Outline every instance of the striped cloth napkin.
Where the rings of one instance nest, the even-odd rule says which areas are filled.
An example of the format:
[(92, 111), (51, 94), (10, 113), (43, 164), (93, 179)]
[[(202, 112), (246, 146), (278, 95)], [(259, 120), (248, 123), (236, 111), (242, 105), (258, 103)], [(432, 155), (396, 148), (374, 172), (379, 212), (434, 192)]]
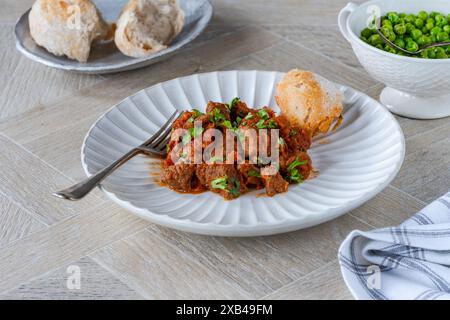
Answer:
[(420, 300), (443, 299), (450, 299), (450, 192), (449, 192), (423, 209), (408, 220), (399, 226), (379, 229), (368, 232), (354, 231), (349, 234), (340, 247), (338, 257), (345, 282), (355, 298), (384, 300), (389, 299), (416, 299)]

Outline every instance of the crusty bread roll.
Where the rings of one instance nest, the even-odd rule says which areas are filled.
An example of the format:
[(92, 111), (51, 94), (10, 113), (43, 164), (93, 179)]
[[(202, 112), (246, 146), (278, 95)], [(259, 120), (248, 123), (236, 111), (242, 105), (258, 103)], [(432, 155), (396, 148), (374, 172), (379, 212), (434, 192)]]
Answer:
[(340, 124), (342, 117), (341, 115), (343, 110), (342, 99), (342, 95), (338, 88), (331, 82), (320, 76), (307, 71), (295, 69), (288, 72), (278, 84), (277, 87), (276, 101), (282, 112), (292, 123), (310, 131), (311, 135), (313, 136), (319, 133), (327, 133), (334, 122), (335, 124), (334, 129)]
[(117, 29), (115, 35), (115, 42), (120, 51), (127, 56), (136, 57), (142, 57), (165, 49), (170, 42), (181, 32), (184, 24), (184, 14), (178, 5), (176, 0), (130, 0), (123, 10), (117, 22)]
[(105, 39), (112, 36), (110, 26), (103, 19), (93, 3), (89, 0), (37, 0), (32, 7), (29, 17), (30, 33), (37, 44), (44, 47), (50, 52), (58, 56), (65, 55), (71, 59), (77, 60), (81, 62), (86, 62), (89, 56), (92, 42), (95, 40)]

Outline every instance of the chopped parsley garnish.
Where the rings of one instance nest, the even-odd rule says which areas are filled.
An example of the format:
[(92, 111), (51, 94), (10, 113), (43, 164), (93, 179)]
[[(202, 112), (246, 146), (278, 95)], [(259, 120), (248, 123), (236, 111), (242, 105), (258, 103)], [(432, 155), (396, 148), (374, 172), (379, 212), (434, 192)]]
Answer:
[(218, 108), (214, 108), (213, 111), (210, 112), (210, 122), (217, 123), (226, 120), (224, 115), (222, 114), (220, 109)]
[(250, 169), (247, 174), (249, 175), (247, 176), (261, 178), (261, 174), (256, 170), (254, 169)]
[[(221, 177), (211, 181), (211, 187), (214, 189), (218, 189), (226, 191), (233, 195), (234, 197), (238, 197), (240, 194), (240, 185), (241, 187), (239, 180), (234, 177), (230, 178), (229, 180), (227, 176), (223, 177)], [(230, 188), (228, 190), (228, 188), (229, 183), (230, 184)]]
[(240, 184), (239, 180), (234, 177), (233, 177), (229, 180), (231, 180), (231, 187), (229, 191), (234, 197), (238, 197), (240, 194)]
[(230, 104), (227, 105), (229, 110), (231, 111), (239, 102), (240, 104), (240, 99), (239, 97), (235, 97), (230, 103)]
[(263, 129), (266, 128), (265, 121), (266, 120), (262, 119), (260, 120), (256, 123), (256, 127), (259, 129)]
[(279, 145), (284, 145), (285, 143), (284, 139), (281, 137), (279, 137), (278, 140)]
[(190, 134), (193, 138), (197, 138), (199, 136), (203, 133), (204, 129), (203, 127), (191, 127), (193, 128), (189, 128), (188, 130)]
[(223, 162), (223, 157), (219, 156), (214, 156), (209, 159), (209, 163), (214, 163), (219, 162), (217, 161)]
[(217, 189), (226, 190), (227, 186), (227, 178), (226, 176), (224, 177), (218, 178), (211, 181), (211, 186), (213, 189)]
[(289, 134), (289, 136), (293, 136), (299, 133), (298, 132), (297, 130), (291, 130)]
[(242, 118), (238, 116), (237, 118), (236, 116), (235, 125), (238, 126), (239, 126), (240, 122), (241, 124)]
[(267, 111), (263, 109), (260, 109), (258, 112), (258, 114), (260, 118), (265, 120), (269, 119), (269, 115)]
[(196, 109), (192, 109), (192, 115), (187, 121), (190, 123), (194, 122), (199, 116), (203, 115), (204, 114), (200, 111)]
[(253, 115), (250, 111), (245, 117), (244, 119), (249, 120), (253, 118)]
[(189, 144), (191, 140), (191, 135), (190, 133), (186, 133), (182, 138), (182, 144), (185, 145)]
[(267, 127), (270, 129), (274, 129), (278, 127), (275, 121), (273, 120), (269, 120), (267, 123)]
[(222, 124), (225, 128), (233, 130), (231, 129), (235, 129), (234, 128), (233, 126), (231, 122), (232, 121), (226, 120), (222, 122)]
[(307, 161), (300, 161), (298, 157), (294, 160), (294, 161), (290, 163), (287, 169), (288, 177), (290, 181), (299, 183), (303, 181), (303, 177), (298, 170), (297, 167), (303, 165), (307, 163)]

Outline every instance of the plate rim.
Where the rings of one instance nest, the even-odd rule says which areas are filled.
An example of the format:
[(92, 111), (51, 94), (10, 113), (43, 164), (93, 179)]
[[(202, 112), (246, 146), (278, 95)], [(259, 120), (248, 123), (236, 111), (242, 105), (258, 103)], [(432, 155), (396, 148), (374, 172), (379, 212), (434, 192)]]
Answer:
[[(394, 180), (401, 168), (405, 158), (406, 146), (404, 134), (399, 123), (386, 107), (376, 100), (364, 93), (351, 87), (336, 83), (342, 90), (349, 89), (365, 97), (378, 105), (392, 121), (396, 129), (400, 135), (401, 153), (395, 168), (386, 180), (378, 184), (375, 189), (354, 200), (349, 201), (337, 208), (330, 208), (335, 211), (332, 214), (308, 220), (291, 218), (282, 220), (276, 223), (268, 222), (260, 222), (254, 225), (221, 225), (209, 222), (207, 223), (196, 222), (189, 219), (175, 219), (165, 214), (157, 214), (148, 209), (139, 208), (124, 200), (119, 199), (114, 193), (107, 190), (101, 185), (99, 187), (110, 199), (125, 209), (146, 220), (166, 227), (186, 232), (214, 236), (239, 237), (266, 236), (296, 231), (318, 225), (335, 219), (351, 211), (365, 203), (374, 197), (383, 190)], [(285, 74), (285, 72), (265, 70), (247, 69), (243, 70), (224, 70), (200, 73), (196, 73), (163, 81), (142, 89), (128, 96), (117, 103), (101, 114), (91, 126), (83, 140), (81, 151), (81, 162), (84, 172), (88, 177), (93, 174), (88, 169), (85, 152), (86, 143), (92, 131), (101, 120), (110, 112), (123, 102), (135, 96), (144, 91), (156, 86), (179, 79), (210, 74), (228, 72), (259, 72), (278, 73)]]
[(117, 64), (113, 64), (105, 66), (101, 66), (94, 67), (81, 65), (77, 66), (72, 64), (63, 64), (60, 62), (52, 62), (28, 50), (23, 44), (23, 39), (18, 34), (19, 23), (26, 18), (27, 20), (31, 7), (18, 18), (14, 26), (14, 37), (16, 49), (26, 57), (31, 60), (42, 64), (52, 68), (73, 72), (89, 74), (102, 74), (113, 73), (123, 71), (127, 71), (142, 68), (158, 62), (175, 54), (193, 41), (200, 35), (202, 34), (209, 24), (212, 18), (214, 11), (213, 7), (209, 0), (201, 0), (204, 2), (201, 5), (205, 7), (205, 11), (200, 20), (204, 22), (201, 28), (196, 32), (190, 33), (184, 42), (176, 50), (170, 50), (170, 46), (166, 49), (148, 57), (136, 58)]

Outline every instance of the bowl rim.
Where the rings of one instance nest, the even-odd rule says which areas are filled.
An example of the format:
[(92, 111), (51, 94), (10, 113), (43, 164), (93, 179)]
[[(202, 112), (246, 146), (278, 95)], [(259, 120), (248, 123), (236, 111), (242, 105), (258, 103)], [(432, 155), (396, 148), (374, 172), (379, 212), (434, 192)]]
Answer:
[(403, 56), (396, 54), (387, 52), (370, 45), (365, 42), (358, 37), (350, 26), (350, 22), (353, 17), (355, 12), (360, 9), (364, 6), (381, 2), (382, 0), (372, 0), (359, 4), (357, 8), (351, 12), (346, 20), (345, 25), (353, 41), (360, 45), (364, 48), (368, 49), (376, 53), (378, 53), (387, 57), (394, 58), (402, 61), (409, 62), (415, 62), (429, 64), (441, 64), (450, 63), (450, 58), (446, 59), (431, 59), (412, 57)]

